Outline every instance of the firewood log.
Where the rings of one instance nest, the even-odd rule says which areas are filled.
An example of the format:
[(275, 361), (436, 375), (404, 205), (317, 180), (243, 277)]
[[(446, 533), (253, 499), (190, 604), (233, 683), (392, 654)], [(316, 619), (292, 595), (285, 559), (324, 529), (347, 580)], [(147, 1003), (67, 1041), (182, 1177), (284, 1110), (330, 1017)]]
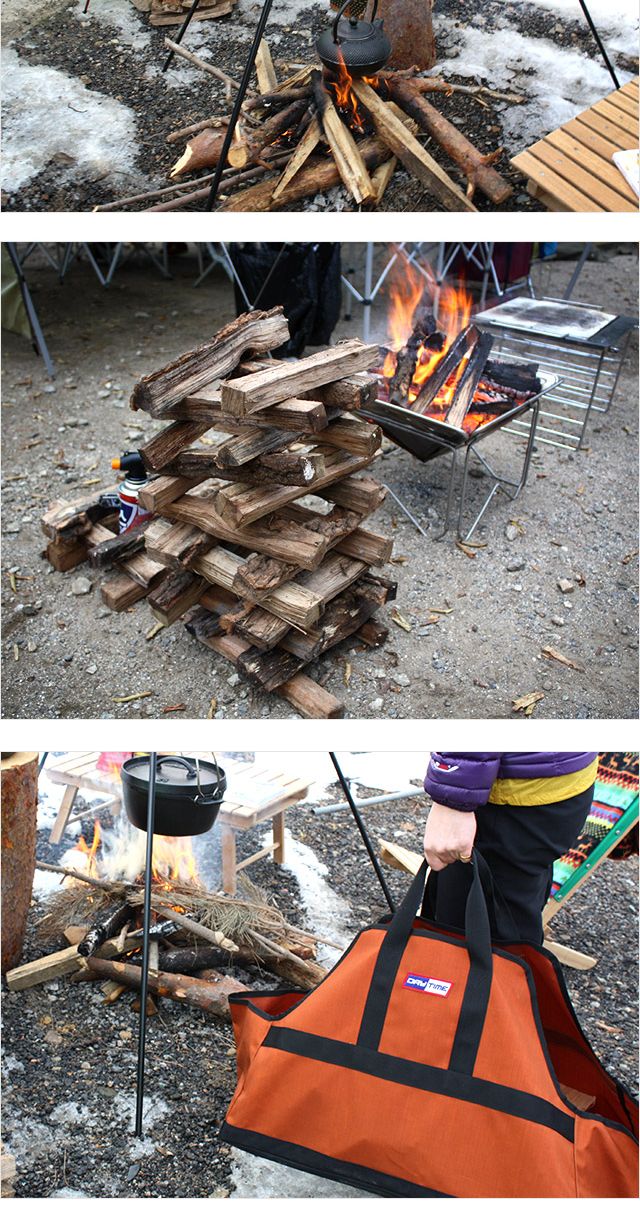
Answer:
[[(226, 1020), (229, 1016), (228, 995), (244, 990), (243, 984), (227, 976), (220, 975), (218, 982), (207, 982), (185, 975), (158, 971), (149, 974), (148, 989), (150, 993), (175, 1000), (203, 1010)], [(91, 957), (87, 961), (88, 968), (105, 978), (139, 990), (142, 974), (140, 967), (134, 965)]]
[(87, 933), (78, 945), (78, 954), (83, 957), (90, 957), (109, 939), (118, 934), (123, 926), (132, 918), (136, 909), (128, 903), (123, 904), (119, 903), (114, 907), (110, 908), (100, 920)]
[(421, 131), (431, 136), (462, 170), (472, 186), (477, 187), (496, 205), (502, 205), (513, 193), (513, 187), (489, 164), (492, 159), (485, 156), (448, 120), (427, 101), (423, 98), (412, 82), (389, 76), (385, 80), (390, 95), (406, 113), (416, 120)]

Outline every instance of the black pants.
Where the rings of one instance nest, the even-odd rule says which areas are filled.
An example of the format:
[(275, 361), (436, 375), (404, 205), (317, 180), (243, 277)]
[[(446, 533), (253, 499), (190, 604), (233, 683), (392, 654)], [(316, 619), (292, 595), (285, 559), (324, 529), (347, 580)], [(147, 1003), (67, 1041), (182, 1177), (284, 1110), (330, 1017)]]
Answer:
[[(489, 803), (476, 811), (477, 827), (476, 845), (490, 867), (496, 892), (495, 913), (492, 922), (496, 939), (542, 943), (543, 935), (541, 914), (549, 895), (554, 861), (573, 845), (584, 825), (590, 810), (594, 790), (593, 786), (580, 795), (554, 804), (533, 806), (496, 805)], [(436, 873), (430, 872), (425, 912), (441, 926), (463, 928), (465, 904), (471, 877), (469, 867), (457, 862)]]

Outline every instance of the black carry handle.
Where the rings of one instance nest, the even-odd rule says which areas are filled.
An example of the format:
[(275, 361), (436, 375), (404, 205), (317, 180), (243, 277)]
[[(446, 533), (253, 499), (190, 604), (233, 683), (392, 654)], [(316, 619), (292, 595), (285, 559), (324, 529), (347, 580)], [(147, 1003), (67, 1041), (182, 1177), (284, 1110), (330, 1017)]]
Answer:
[[(472, 1075), (490, 995), (492, 972), (491, 932), (484, 885), (489, 889), (491, 885), (491, 875), (487, 863), (475, 848), (469, 865), (474, 875), (467, 899), (465, 913), (465, 936), (470, 959), (470, 968), (453, 1045), (449, 1069)], [(424, 895), (428, 864), (423, 861), (404, 899), (391, 920), (379, 952), (363, 1014), (357, 1044), (378, 1050), (390, 998), (404, 951), (413, 930), (413, 925)]]
[(186, 769), (188, 777), (195, 777), (197, 773), (195, 766), (186, 759), (179, 756), (170, 755), (158, 759), (157, 771), (159, 772), (163, 766), (170, 762), (182, 766)]

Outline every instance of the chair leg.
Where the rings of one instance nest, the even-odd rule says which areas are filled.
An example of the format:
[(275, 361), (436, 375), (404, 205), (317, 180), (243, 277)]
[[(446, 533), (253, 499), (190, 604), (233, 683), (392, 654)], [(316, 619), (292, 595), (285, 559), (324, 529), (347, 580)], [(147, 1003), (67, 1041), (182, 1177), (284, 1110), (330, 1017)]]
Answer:
[(79, 788), (73, 785), (68, 785), (65, 790), (60, 806), (56, 820), (51, 833), (49, 841), (50, 845), (56, 845), (60, 842), (72, 811)]
[(236, 870), (237, 859), (236, 854), (236, 840), (235, 831), (231, 825), (223, 824), (221, 828), (222, 874), (222, 887), (225, 892), (233, 896), (236, 892), (237, 887)]
[(272, 820), (273, 832), (273, 840), (275, 845), (273, 853), (273, 859), (276, 864), (283, 864), (285, 861), (285, 814), (283, 812), (273, 816)]

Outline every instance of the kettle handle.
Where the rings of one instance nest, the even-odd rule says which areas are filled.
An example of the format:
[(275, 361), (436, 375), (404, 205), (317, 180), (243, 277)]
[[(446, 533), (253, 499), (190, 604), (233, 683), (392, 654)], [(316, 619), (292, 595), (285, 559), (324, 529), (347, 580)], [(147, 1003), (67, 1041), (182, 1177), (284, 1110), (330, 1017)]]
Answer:
[[(333, 40), (335, 44), (339, 44), (341, 40), (338, 35), (338, 24), (348, 6), (351, 2), (351, 0), (345, 0), (338, 12), (334, 21), (332, 29), (333, 35)], [(378, 0), (374, 0), (371, 20), (374, 21), (377, 12)]]

